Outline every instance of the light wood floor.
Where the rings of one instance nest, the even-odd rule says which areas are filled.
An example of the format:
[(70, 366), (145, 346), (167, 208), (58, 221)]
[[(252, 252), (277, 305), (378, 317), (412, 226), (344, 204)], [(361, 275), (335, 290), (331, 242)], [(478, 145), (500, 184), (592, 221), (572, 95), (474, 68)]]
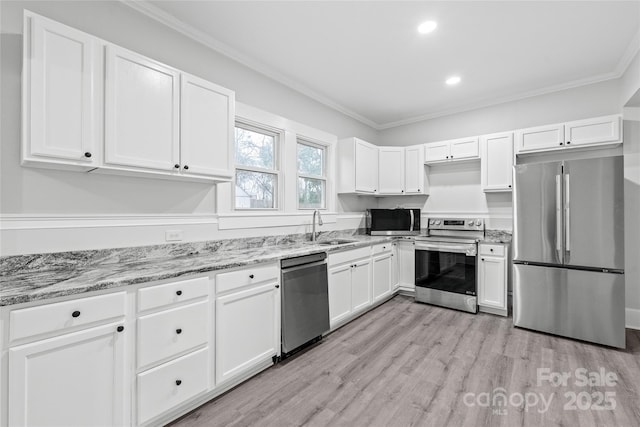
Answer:
[[(213, 426), (408, 426), (640, 426), (640, 331), (627, 330), (627, 351), (621, 351), (512, 327), (512, 319), (485, 314), (474, 315), (417, 303), (406, 297), (398, 296), (330, 335), (315, 347), (269, 369), (175, 422), (174, 427)], [(617, 375), (618, 381), (614, 387), (576, 386), (575, 371), (578, 367), (597, 372), (601, 367)], [(581, 404), (588, 405), (587, 392), (592, 403), (605, 391), (614, 392), (615, 410), (578, 409), (565, 411), (564, 406), (571, 403), (564, 393), (583, 392)], [(567, 386), (553, 387), (547, 382), (537, 385), (537, 368), (548, 368), (553, 372), (571, 372)], [(502, 407), (469, 406), (464, 402), (483, 402), (500, 386), (513, 403)], [(533, 393), (548, 400), (553, 393), (547, 412), (542, 412), (542, 403), (525, 411), (518, 394), (526, 393), (533, 404)]]

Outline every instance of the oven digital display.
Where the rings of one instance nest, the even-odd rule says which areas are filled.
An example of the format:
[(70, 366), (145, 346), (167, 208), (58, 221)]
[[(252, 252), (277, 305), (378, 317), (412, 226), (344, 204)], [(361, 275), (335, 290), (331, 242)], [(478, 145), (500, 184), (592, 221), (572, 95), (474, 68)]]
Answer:
[(444, 220), (444, 225), (463, 226), (464, 226), (465, 222), (464, 220)]

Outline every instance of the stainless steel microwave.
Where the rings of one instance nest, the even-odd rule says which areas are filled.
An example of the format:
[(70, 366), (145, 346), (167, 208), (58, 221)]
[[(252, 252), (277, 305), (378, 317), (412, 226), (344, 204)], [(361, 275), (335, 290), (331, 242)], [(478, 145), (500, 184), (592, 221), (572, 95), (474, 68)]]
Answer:
[(396, 209), (371, 209), (367, 210), (367, 233), (371, 235), (416, 235), (420, 234), (420, 209), (408, 209), (398, 208)]

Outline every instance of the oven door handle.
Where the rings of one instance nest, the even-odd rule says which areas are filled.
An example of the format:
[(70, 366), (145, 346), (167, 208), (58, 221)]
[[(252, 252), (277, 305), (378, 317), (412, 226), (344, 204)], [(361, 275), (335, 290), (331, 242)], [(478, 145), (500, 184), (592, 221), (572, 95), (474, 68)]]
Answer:
[(462, 253), (468, 256), (476, 256), (477, 252), (477, 246), (473, 244), (461, 244), (441, 242), (436, 243), (416, 242), (415, 250), (424, 250), (438, 252), (445, 252)]

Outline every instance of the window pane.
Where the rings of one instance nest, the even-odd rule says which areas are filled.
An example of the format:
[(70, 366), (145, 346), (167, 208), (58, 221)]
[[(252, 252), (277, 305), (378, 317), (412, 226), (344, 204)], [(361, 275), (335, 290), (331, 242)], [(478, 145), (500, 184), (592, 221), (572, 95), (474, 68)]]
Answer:
[(277, 187), (277, 179), (275, 174), (238, 170), (236, 172), (236, 180), (235, 205), (237, 209), (252, 208), (275, 208), (275, 190)]
[(237, 127), (235, 129), (235, 156), (236, 164), (241, 165), (258, 167), (268, 169), (275, 169), (275, 137), (273, 136)]
[(298, 186), (299, 208), (303, 209), (308, 208), (324, 208), (325, 194), (325, 181), (323, 180), (306, 178), (298, 178)]
[(323, 176), (323, 161), (324, 149), (322, 148), (315, 147), (302, 144), (298, 144), (298, 173), (303, 174), (310, 175)]

